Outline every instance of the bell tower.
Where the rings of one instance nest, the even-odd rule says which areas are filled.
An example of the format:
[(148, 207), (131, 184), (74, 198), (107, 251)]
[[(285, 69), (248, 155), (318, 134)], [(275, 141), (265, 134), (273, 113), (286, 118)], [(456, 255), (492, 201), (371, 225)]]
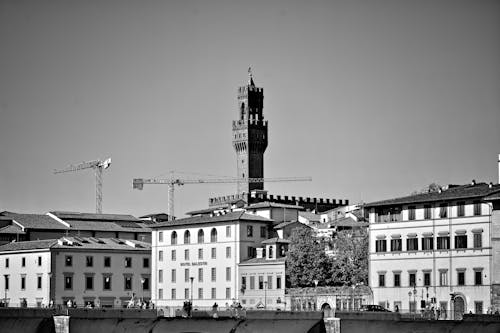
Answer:
[[(236, 152), (237, 164), (237, 178), (264, 178), (264, 153), (267, 147), (268, 141), (268, 125), (263, 116), (263, 88), (256, 87), (253, 80), (251, 68), (247, 71), (249, 76), (247, 85), (238, 88), (238, 120), (233, 121), (233, 146)], [(264, 182), (250, 183), (246, 181), (238, 183), (238, 194), (249, 193), (253, 190), (264, 190)]]

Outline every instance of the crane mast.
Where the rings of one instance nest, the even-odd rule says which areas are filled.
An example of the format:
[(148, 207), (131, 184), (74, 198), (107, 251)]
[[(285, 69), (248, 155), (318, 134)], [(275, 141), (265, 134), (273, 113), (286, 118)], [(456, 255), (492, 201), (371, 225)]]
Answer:
[(111, 158), (104, 160), (95, 160), (84, 162), (74, 165), (70, 165), (64, 169), (54, 170), (54, 174), (65, 173), (70, 172), (74, 172), (91, 168), (94, 169), (96, 182), (96, 213), (101, 214), (102, 212), (102, 203), (103, 199), (102, 195), (103, 177), (103, 170), (108, 168), (111, 163)]
[(168, 186), (168, 205), (167, 212), (169, 216), (174, 216), (174, 185), (197, 184), (224, 183), (237, 183), (246, 182), (250, 183), (273, 182), (296, 181), (312, 181), (312, 177), (292, 177), (270, 178), (210, 178), (188, 179), (181, 179), (173, 177), (169, 178), (150, 178), (146, 179), (142, 178), (137, 178), (133, 179), (133, 189), (143, 190), (144, 185), (156, 184)]

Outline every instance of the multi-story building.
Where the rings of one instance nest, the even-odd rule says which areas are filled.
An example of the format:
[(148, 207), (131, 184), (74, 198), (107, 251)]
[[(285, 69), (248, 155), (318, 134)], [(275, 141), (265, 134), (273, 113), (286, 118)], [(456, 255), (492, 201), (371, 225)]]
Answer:
[(51, 300), (56, 305), (65, 304), (70, 299), (80, 307), (87, 303), (104, 307), (124, 307), (132, 298), (150, 300), (150, 289), (151, 251), (150, 244), (141, 241), (110, 238), (76, 237), (63, 237), (58, 239), (18, 242), (13, 242), (0, 247), (0, 264), (1, 270), (0, 299), (9, 305), (16, 306), (48, 306)]
[(416, 311), (423, 307), (439, 307), (443, 314), (451, 310), (454, 318), (460, 318), (464, 312), (484, 313), (491, 307), (499, 307), (500, 259), (500, 226), (499, 201), (500, 185), (473, 182), (469, 185), (457, 186), (450, 185), (447, 189), (370, 203), (365, 206), (369, 213), (369, 283), (373, 291), (375, 302), (393, 310), (397, 307), (404, 310)]
[(204, 214), (151, 225), (152, 233), (152, 294), (153, 302), (161, 307), (181, 307), (184, 301), (192, 300), (195, 307), (210, 307), (215, 303), (222, 306), (237, 298), (240, 285), (238, 279), (238, 264), (242, 261), (256, 256), (256, 249), (261, 246), (261, 242), (268, 238), (269, 231), (273, 221), (260, 216), (248, 214), (241, 211)]

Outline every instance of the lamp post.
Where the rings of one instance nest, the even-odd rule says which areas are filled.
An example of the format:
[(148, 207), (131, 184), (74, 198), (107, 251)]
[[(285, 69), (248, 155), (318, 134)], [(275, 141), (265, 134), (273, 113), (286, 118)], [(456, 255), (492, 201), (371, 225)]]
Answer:
[(313, 280), (313, 281), (315, 285), (315, 300), (314, 305), (315, 303), (314, 310), (317, 311), (317, 302), (318, 298), (317, 291), (317, 286), (319, 281), (317, 279)]
[(144, 302), (144, 287), (145, 279), (143, 278), (141, 278), (141, 302)]
[(268, 309), (267, 308), (267, 281), (264, 281), (264, 310)]
[(416, 301), (416, 297), (417, 291), (414, 283), (413, 296), (414, 312), (416, 312), (416, 306), (417, 308)]
[(408, 293), (409, 299), (409, 312), (411, 312), (411, 300), (412, 292), (411, 289)]
[(194, 277), (190, 277), (189, 280), (190, 278), (190, 284), (191, 288), (190, 297), (191, 295), (190, 300), (191, 305), (192, 307), (193, 299), (193, 285)]

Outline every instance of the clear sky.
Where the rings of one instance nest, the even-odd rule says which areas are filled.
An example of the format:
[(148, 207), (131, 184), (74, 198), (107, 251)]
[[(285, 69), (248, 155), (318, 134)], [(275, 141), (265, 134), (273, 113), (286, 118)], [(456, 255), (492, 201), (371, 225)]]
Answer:
[[(443, 184), (476, 181), (498, 182), (498, 155), (500, 148), (500, 1), (446, 0), (245, 1), (61, 0), (0, 0), (0, 210), (39, 213), (55, 210), (90, 212), (95, 211), (95, 184), (92, 170), (56, 175), (52, 169), (83, 161), (111, 157), (114, 163), (104, 173), (103, 212), (139, 215), (167, 211), (167, 186), (148, 186), (142, 191), (132, 190), (132, 178), (167, 175), (170, 170), (220, 176), (236, 176), (236, 158), (231, 143), (232, 120), (237, 118), (236, 90), (247, 81), (247, 68), (252, 65), (256, 85), (264, 88), (264, 114), (269, 123), (269, 145), (265, 155), (265, 177), (312, 176), (313, 182), (265, 184), (269, 193), (369, 201), (405, 195), (432, 182)], [(187, 185), (176, 189), (176, 215), (208, 206), (208, 197), (236, 193), (236, 185)]]

